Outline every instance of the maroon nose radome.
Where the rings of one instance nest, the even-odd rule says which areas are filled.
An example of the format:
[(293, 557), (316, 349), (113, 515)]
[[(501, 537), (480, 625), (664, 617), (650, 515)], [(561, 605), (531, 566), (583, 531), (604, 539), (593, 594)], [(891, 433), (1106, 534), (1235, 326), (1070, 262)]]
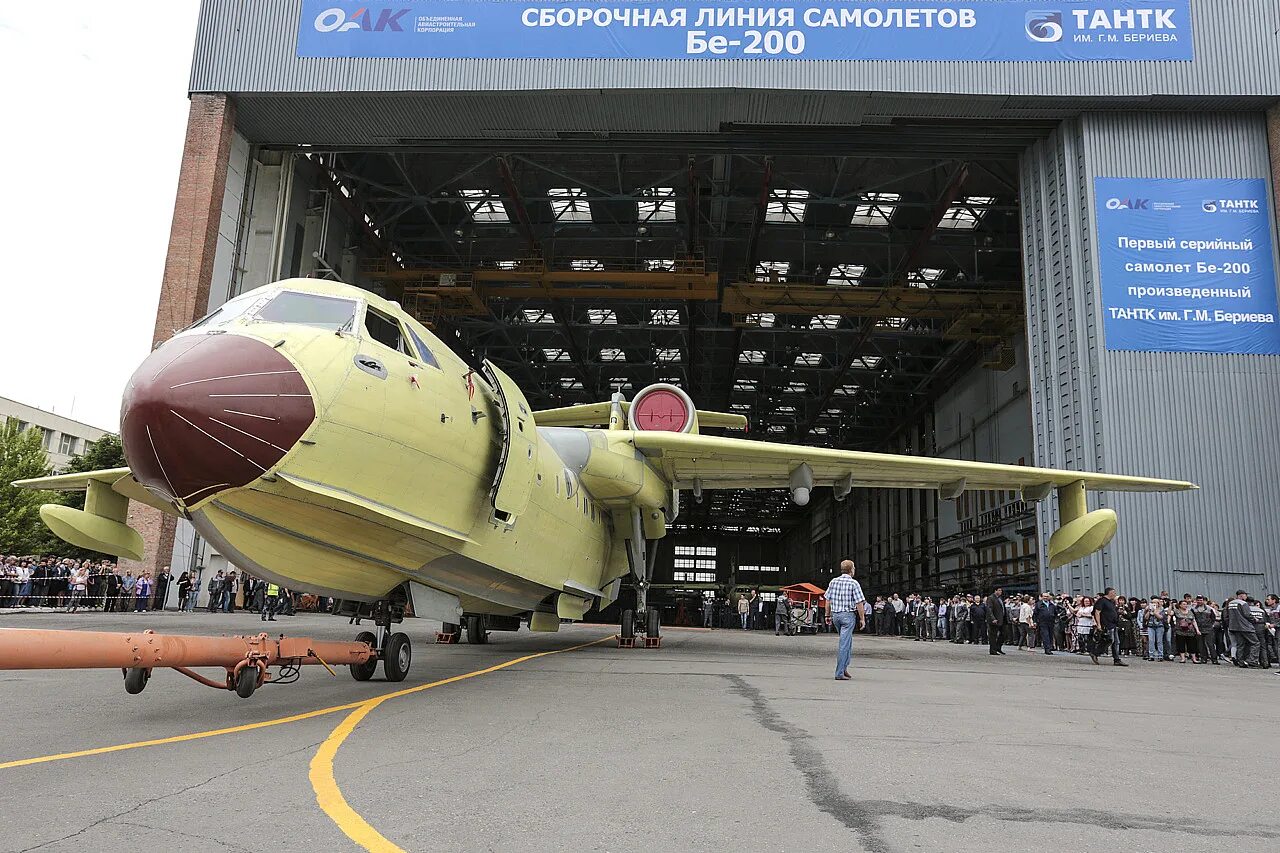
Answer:
[(316, 412), (308, 387), (295, 366), (274, 348), (260, 341), (230, 333), (175, 338), (152, 352), (133, 375), (122, 402), (121, 433), (126, 458), (135, 477), (147, 488), (189, 506), (222, 490), (246, 485), (278, 463), (312, 423)]

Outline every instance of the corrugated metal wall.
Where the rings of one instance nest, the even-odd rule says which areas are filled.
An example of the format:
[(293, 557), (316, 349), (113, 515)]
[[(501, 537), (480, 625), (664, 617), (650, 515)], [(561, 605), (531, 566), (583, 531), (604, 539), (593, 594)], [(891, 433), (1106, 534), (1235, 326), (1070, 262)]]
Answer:
[[(1021, 166), (1033, 399), (1038, 464), (1187, 478), (1203, 486), (1200, 492), (1175, 495), (1104, 495), (1100, 505), (1114, 507), (1120, 515), (1120, 534), (1102, 554), (1045, 575), (1045, 588), (1090, 591), (1111, 584), (1132, 595), (1203, 590), (1219, 597), (1241, 585), (1256, 593), (1280, 589), (1275, 555), (1280, 552), (1280, 534), (1271, 500), (1280, 474), (1280, 357), (1106, 351), (1102, 337), (1092, 178), (1109, 176), (1163, 178), (1268, 178), (1270, 171), (1265, 125), (1262, 114), (1135, 113), (1130, 115), (1086, 114), (1028, 152)], [(1042, 537), (1056, 526), (1056, 508), (1045, 502), (1040, 513)]]
[(203, 0), (190, 86), (196, 92), (476, 91), (603, 88), (654, 89), (709, 88), (781, 89), (845, 92), (913, 92), (1045, 96), (1141, 97), (1156, 94), (1279, 95), (1280, 83), (1274, 70), (1280, 63), (1279, 0), (1192, 0), (1197, 61), (1144, 63), (1138, 75), (1133, 62), (1027, 63), (724, 60), (720, 61), (569, 60), (304, 59), (297, 57), (295, 44), (301, 0)]

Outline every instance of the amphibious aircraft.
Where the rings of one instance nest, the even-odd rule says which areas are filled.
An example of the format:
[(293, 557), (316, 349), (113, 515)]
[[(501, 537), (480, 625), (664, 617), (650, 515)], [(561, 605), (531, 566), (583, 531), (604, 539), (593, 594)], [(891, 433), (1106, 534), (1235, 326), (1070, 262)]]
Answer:
[(403, 680), (411, 660), (408, 637), (390, 631), (408, 607), (482, 643), (488, 630), (550, 631), (616, 599), (624, 576), (635, 578), (636, 604), (622, 613), (621, 639), (660, 636), (659, 610), (647, 606), (655, 543), (677, 515), (681, 490), (788, 488), (796, 504), (806, 504), (814, 488), (831, 488), (839, 501), (857, 487), (935, 489), (950, 500), (967, 490), (1018, 489), (1026, 500), (1043, 501), (1056, 490), (1061, 525), (1048, 544), (1052, 566), (1068, 563), (1103, 547), (1117, 531), (1115, 511), (1087, 508), (1087, 491), (1171, 491), (1197, 488), (1181, 481), (798, 446), (700, 434), (703, 428), (745, 428), (740, 415), (698, 410), (684, 390), (669, 384), (649, 385), (628, 402), (619, 392), (606, 402), (534, 412), (515, 383), (490, 361), (476, 372), (399, 305), (356, 287), (328, 281), (292, 278), (240, 295), (154, 349), (131, 378), (122, 401), (122, 438), (128, 467), (18, 482), (32, 489), (88, 490), (84, 511), (47, 504), (40, 513), (53, 532), (72, 544), (132, 559), (142, 558), (142, 537), (126, 524), (130, 500), (185, 519), (236, 567), (280, 585), (339, 598), (339, 610), (371, 617), (378, 631), (359, 636), (370, 652), (350, 659), (353, 676), (367, 680), (381, 659), (388, 680)]

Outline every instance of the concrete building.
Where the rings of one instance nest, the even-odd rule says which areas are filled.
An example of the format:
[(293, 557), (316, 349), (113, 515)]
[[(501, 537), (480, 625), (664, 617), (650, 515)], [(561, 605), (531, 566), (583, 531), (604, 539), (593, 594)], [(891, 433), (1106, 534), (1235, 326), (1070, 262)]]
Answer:
[(38, 428), (42, 433), (42, 444), (53, 472), (58, 473), (64, 470), (73, 456), (82, 454), (109, 432), (75, 420), (0, 396), (0, 420), (17, 422), (19, 429)]
[[(1280, 589), (1280, 537), (1268, 500), (1280, 472), (1280, 328), (1277, 324), (1275, 202), (1280, 176), (1280, 0), (1079, 0), (1063, 13), (1041, 2), (948, 0), (905, 6), (878, 0), (822, 0), (797, 9), (697, 1), (679, 5), (580, 0), (546, 9), (524, 3), (419, 4), (355, 10), (310, 0), (257, 4), (204, 0), (190, 82), (190, 118), (155, 334), (159, 341), (234, 295), (285, 275), (332, 276), (402, 300), (468, 360), (492, 359), (519, 380), (536, 407), (584, 402), (667, 378), (684, 386), (701, 406), (743, 412), (763, 439), (1193, 479), (1203, 490), (1178, 496), (1103, 495), (1122, 517), (1119, 537), (1099, 554), (1052, 572), (1042, 556), (1057, 510), (1012, 493), (967, 492), (948, 502), (931, 492), (863, 490), (839, 505), (823, 494), (801, 510), (778, 495), (718, 493), (684, 507), (671, 542), (660, 558), (674, 587), (714, 573), (718, 584), (745, 574), (822, 580), (840, 556), (855, 556), (871, 589), (936, 591), (1007, 586), (1084, 591), (1115, 584), (1128, 593)], [(477, 286), (476, 273), (544, 276), (557, 270), (600, 271), (602, 284), (540, 300)], [(204, 561), (204, 545), (156, 516), (144, 519), (152, 563)], [(663, 295), (663, 275), (677, 271), (706, 273), (697, 293)]]

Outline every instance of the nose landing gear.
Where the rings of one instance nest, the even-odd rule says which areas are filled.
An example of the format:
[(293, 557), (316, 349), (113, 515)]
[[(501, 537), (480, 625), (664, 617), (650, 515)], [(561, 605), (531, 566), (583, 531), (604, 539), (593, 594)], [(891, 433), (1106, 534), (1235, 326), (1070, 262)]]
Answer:
[(376, 653), (367, 661), (350, 665), (351, 676), (358, 681), (366, 681), (372, 678), (381, 660), (384, 677), (388, 682), (401, 682), (407, 677), (412, 661), (412, 651), (410, 639), (405, 633), (392, 631), (392, 626), (404, 620), (406, 600), (403, 594), (371, 604), (344, 600), (339, 602), (335, 612), (362, 620), (372, 619), (375, 631), (361, 631), (354, 640), (367, 644)]

